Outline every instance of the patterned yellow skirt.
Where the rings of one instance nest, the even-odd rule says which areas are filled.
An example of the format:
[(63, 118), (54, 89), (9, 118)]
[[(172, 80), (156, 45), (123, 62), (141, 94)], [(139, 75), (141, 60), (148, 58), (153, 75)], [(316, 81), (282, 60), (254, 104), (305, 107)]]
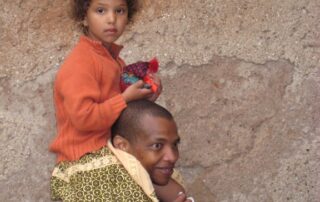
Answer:
[(146, 188), (135, 180), (136, 174), (129, 173), (128, 171), (119, 160), (111, 151), (108, 147), (104, 147), (95, 153), (90, 153), (84, 156), (79, 160), (75, 162), (63, 162), (58, 164), (54, 170), (51, 179), (51, 192), (52, 200), (61, 200), (67, 202), (86, 202), (84, 201), (96, 202), (100, 201), (107, 202), (154, 202), (159, 200), (156, 197), (155, 193), (150, 184)]

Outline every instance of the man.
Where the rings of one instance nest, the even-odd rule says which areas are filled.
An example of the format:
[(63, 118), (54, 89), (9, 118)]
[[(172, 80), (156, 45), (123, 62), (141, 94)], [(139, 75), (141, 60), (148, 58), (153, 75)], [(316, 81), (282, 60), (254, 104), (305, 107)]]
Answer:
[(112, 129), (112, 137), (107, 146), (82, 158), (80, 164), (65, 163), (55, 169), (52, 176), (52, 199), (56, 200), (71, 201), (91, 201), (130, 202), (155, 202), (159, 201), (168, 202), (193, 202), (192, 198), (186, 198), (183, 187), (178, 183), (180, 178), (175, 178), (174, 166), (179, 157), (178, 145), (180, 141), (177, 130), (176, 124), (171, 114), (164, 108), (150, 101), (144, 100), (140, 100), (128, 103), (127, 107), (121, 114)]
[[(180, 141), (176, 124), (171, 114), (164, 108), (152, 102), (145, 100), (140, 100), (128, 103), (127, 108), (122, 112), (112, 129), (112, 142), (114, 147), (131, 154), (138, 160), (148, 173), (158, 196), (163, 201), (186, 201), (186, 198), (183, 187), (174, 180), (171, 177), (174, 171), (175, 164), (179, 157), (178, 145)], [(190, 201), (194, 200), (190, 196)], [(179, 191), (183, 194), (178, 195)]]

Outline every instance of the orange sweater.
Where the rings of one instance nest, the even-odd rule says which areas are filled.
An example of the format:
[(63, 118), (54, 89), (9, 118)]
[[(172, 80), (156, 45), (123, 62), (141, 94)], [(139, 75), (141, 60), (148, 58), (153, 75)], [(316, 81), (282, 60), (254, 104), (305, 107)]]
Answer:
[(56, 109), (57, 131), (57, 137), (50, 146), (50, 150), (57, 154), (57, 162), (64, 161), (72, 161), (77, 160), (85, 154), (99, 149), (107, 144), (107, 140), (110, 136), (110, 129), (112, 125), (126, 105), (120, 91), (120, 74), (125, 63), (119, 57), (119, 53), (122, 47), (115, 44), (111, 45), (114, 58), (101, 43), (82, 36), (79, 41), (57, 73), (54, 88), (54, 100)]

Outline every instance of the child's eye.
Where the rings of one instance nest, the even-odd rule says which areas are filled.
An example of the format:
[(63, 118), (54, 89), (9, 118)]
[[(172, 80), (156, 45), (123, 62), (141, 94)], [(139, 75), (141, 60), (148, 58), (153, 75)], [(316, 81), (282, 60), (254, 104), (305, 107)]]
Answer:
[(116, 13), (122, 15), (126, 13), (126, 9), (124, 8), (119, 8), (115, 10)]
[(96, 11), (97, 13), (102, 14), (106, 11), (105, 10), (104, 8), (100, 8), (100, 7), (96, 9)]
[(160, 143), (156, 143), (151, 145), (152, 149), (156, 150), (160, 150), (163, 146), (164, 145)]

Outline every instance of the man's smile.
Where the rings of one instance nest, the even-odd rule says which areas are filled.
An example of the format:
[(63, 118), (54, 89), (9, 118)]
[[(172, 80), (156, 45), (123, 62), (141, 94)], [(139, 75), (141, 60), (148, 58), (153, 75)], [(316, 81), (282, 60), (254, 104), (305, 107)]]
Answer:
[(170, 177), (173, 173), (173, 168), (175, 167), (172, 166), (168, 166), (170, 167), (156, 167), (157, 170), (162, 174), (168, 177)]

